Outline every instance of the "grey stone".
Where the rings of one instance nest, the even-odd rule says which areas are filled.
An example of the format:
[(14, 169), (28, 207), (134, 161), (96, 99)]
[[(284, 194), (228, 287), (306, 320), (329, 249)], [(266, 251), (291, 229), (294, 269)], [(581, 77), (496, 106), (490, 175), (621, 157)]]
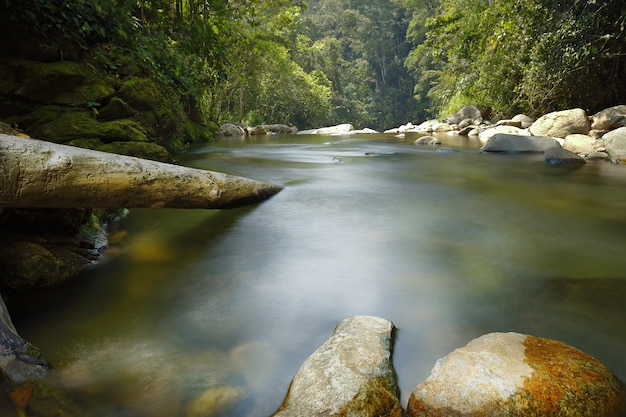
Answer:
[(292, 381), (289, 391), (282, 405), (272, 416), (277, 417), (352, 416), (366, 417), (383, 416), (399, 417), (403, 414), (398, 398), (399, 394), (391, 357), (393, 324), (381, 318), (369, 316), (356, 316), (345, 319), (338, 324), (332, 336), (304, 362)]
[(497, 133), (490, 138), (480, 150), (484, 152), (544, 152), (548, 149), (555, 147), (560, 147), (559, 142), (553, 138), (541, 136), (532, 136), (514, 135), (501, 133)]

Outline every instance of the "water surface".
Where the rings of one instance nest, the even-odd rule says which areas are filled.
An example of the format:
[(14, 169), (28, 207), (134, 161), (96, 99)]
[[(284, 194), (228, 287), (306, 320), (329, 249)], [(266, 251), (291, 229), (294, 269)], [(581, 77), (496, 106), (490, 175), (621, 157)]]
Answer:
[[(626, 379), (626, 258), (626, 167), (595, 160), (572, 172), (545, 167), (541, 156), (478, 154), (476, 141), (457, 137), (443, 137), (444, 144), (458, 152), (437, 152), (437, 148), (412, 145), (415, 138), (400, 139), (387, 135), (359, 136), (284, 136), (245, 140), (229, 139), (192, 149), (178, 157), (180, 164), (250, 177), (284, 186), (284, 190), (264, 203), (235, 210), (132, 210), (119, 226), (110, 254), (116, 258), (54, 294), (16, 324), (24, 337), (41, 348), (55, 367), (50, 376), (53, 382), (94, 398), (93, 406), (122, 416), (189, 416), (191, 403), (210, 390), (238, 400), (240, 407), (222, 414), (246, 417), (267, 417), (279, 406), (299, 365), (331, 335), (334, 325), (351, 315), (377, 315), (392, 321), (398, 328), (394, 357), (404, 404), (415, 385), (427, 377), (436, 360), (480, 335), (495, 331), (515, 331), (560, 340), (597, 357), (622, 379)], [(211, 407), (218, 416), (221, 405), (216, 403)]]

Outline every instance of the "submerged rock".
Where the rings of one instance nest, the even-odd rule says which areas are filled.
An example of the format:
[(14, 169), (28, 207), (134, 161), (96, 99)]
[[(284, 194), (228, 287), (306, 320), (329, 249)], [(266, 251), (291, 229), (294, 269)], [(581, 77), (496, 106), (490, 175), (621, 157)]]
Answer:
[(587, 162), (577, 154), (573, 152), (563, 148), (559, 147), (555, 147), (549, 149), (545, 151), (545, 163), (549, 166), (566, 166), (571, 167), (583, 165)]
[(289, 391), (282, 405), (273, 417), (347, 416), (356, 417), (382, 416), (399, 417), (403, 414), (398, 398), (399, 394), (391, 357), (393, 324), (381, 318), (366, 316), (356, 316), (345, 319), (338, 324), (332, 336), (305, 361), (292, 381)]
[(466, 417), (495, 417), (514, 416), (537, 417), (549, 416), (594, 417), (616, 417), (620, 415), (620, 406), (624, 396), (624, 387), (614, 375), (596, 359), (579, 350), (560, 342), (516, 333), (491, 333), (473, 340), (464, 347), (456, 350), (438, 361), (427, 380), (418, 385), (410, 396), (407, 410), (409, 417), (441, 417), (445, 416)]

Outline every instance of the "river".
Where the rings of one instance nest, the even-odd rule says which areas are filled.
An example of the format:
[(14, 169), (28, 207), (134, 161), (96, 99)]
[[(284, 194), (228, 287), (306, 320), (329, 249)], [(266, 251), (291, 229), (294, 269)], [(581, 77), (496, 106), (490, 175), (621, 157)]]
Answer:
[[(437, 147), (413, 146), (414, 137), (398, 138), (388, 135), (323, 136), (290, 135), (245, 139), (225, 139), (189, 150), (177, 158), (180, 164), (250, 177), (284, 186), (284, 190), (261, 204), (233, 210), (199, 210), (133, 209), (112, 233), (111, 261), (81, 276), (79, 280), (33, 300), (32, 313), (20, 316), (16, 324), (23, 337), (42, 349), (54, 366), (49, 381), (93, 399), (104, 415), (139, 417), (190, 417), (199, 397), (204, 398), (205, 416), (267, 417), (280, 406), (291, 379), (303, 361), (330, 336), (335, 324), (351, 315), (376, 315), (392, 321), (398, 327), (394, 355), (404, 405), (414, 386), (427, 377), (436, 360), (482, 334), (497, 331), (513, 331), (560, 340), (595, 356), (626, 381), (626, 167), (595, 160), (572, 172), (544, 166), (541, 155), (480, 154), (476, 140), (443, 135), (443, 144), (456, 152), (437, 152)], [(230, 397), (238, 404), (237, 409), (226, 409)]]

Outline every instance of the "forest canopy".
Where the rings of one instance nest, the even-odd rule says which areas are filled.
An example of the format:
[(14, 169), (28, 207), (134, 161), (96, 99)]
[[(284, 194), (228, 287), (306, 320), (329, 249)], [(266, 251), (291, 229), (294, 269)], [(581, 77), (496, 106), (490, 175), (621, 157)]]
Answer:
[(139, 71), (176, 88), (180, 95), (192, 101), (206, 118), (217, 123), (236, 121), (252, 125), (263, 123), (292, 123), (301, 129), (345, 122), (358, 126), (383, 129), (432, 117), (449, 115), (465, 104), (475, 104), (491, 109), (495, 118), (521, 113), (533, 115), (576, 106), (593, 112), (618, 103), (626, 97), (626, 4), (621, 0), (576, 0), (569, 2), (553, 0), (93, 0), (32, 0), (28, 2), (0, 0), (1, 11), (12, 23), (28, 29), (43, 46), (92, 57), (93, 61), (113, 75), (132, 64)]

